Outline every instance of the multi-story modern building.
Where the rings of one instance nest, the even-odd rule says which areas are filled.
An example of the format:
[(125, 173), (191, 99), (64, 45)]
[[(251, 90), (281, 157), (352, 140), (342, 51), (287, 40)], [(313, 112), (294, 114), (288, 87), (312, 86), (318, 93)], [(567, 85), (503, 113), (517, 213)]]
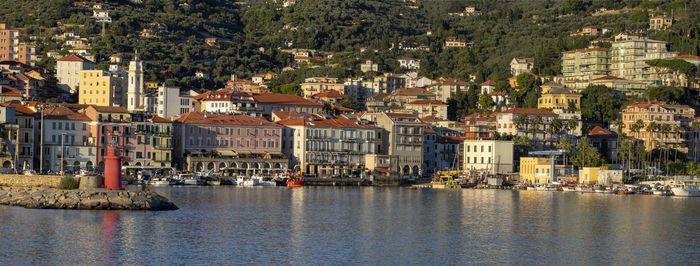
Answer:
[(610, 51), (610, 75), (616, 77), (632, 81), (637, 81), (651, 83), (650, 75), (646, 61), (656, 59), (663, 59), (673, 57), (678, 55), (678, 53), (668, 51), (665, 42), (632, 35), (622, 34), (615, 36), (615, 40), (612, 44)]
[(685, 105), (680, 105), (668, 104), (661, 102), (644, 102), (630, 105), (622, 110), (623, 133), (629, 137), (642, 140), (647, 150), (652, 150), (659, 147), (673, 148), (683, 152), (687, 152), (688, 144), (692, 144), (691, 133), (690, 124), (695, 118), (695, 111), (692, 107)]
[(426, 127), (423, 145), (423, 174), (426, 176), (431, 175), (438, 171), (447, 170), (456, 170), (460, 168), (459, 161), (460, 152), (459, 148), (462, 141), (462, 137), (443, 135), (428, 127)]
[(517, 136), (524, 136), (529, 138), (534, 141), (535, 146), (539, 148), (543, 147), (546, 142), (558, 141), (555, 136), (549, 135), (547, 134), (545, 129), (550, 125), (552, 120), (558, 117), (558, 115), (547, 109), (526, 108), (513, 108), (496, 114), (496, 123), (497, 121), (496, 131), (501, 134), (507, 134)]
[(384, 129), (382, 137), (382, 143), (379, 149), (382, 154), (393, 155), (397, 156), (401, 176), (419, 176), (423, 175), (422, 169), (423, 161), (423, 137), (426, 125), (422, 123), (416, 115), (396, 113), (369, 112), (362, 115), (362, 118), (374, 122), (380, 127)]
[(27, 43), (21, 42), (19, 37), (20, 35), (19, 31), (11, 28), (10, 26), (0, 22), (0, 61), (16, 61), (28, 65), (32, 64), (35, 59), (35, 48)]
[(429, 90), (434, 94), (436, 99), (446, 103), (450, 98), (454, 96), (459, 92), (463, 94), (463, 95), (467, 93), (470, 84), (471, 83), (455, 79), (445, 78), (440, 78), (433, 81), (431, 85), (428, 86)]
[(352, 174), (357, 175), (365, 169), (365, 155), (380, 153), (381, 138), (381, 129), (368, 123), (354, 119), (350, 119), (343, 116), (330, 119), (316, 118), (294, 118), (283, 120), (278, 123), (284, 126), (282, 144), (284, 153), (290, 158), (290, 162), (293, 167), (298, 166), (304, 173), (322, 177), (328, 177), (347, 176)]
[(91, 61), (79, 55), (72, 54), (67, 56), (60, 58), (56, 60), (56, 77), (58, 80), (58, 85), (66, 91), (73, 93), (79, 88), (80, 80), (80, 73), (85, 70), (95, 70), (95, 64)]
[(471, 172), (491, 174), (509, 174), (513, 172), (514, 165), (513, 158), (513, 149), (514, 145), (512, 141), (491, 140), (472, 139), (468, 139), (463, 142), (462, 160), (463, 164), (463, 170)]
[(562, 72), (564, 80), (562, 82), (566, 85), (573, 87), (580, 86), (577, 84), (583, 84), (594, 79), (608, 75), (610, 72), (610, 49), (599, 47), (589, 48), (566, 51), (562, 53)]
[(194, 111), (195, 103), (194, 97), (198, 95), (198, 93), (191, 91), (181, 91), (179, 87), (159, 86), (156, 91), (145, 97), (145, 108), (146, 112), (167, 118), (173, 117), (190, 112)]
[(124, 86), (123, 78), (106, 71), (100, 70), (84, 70), (80, 72), (79, 86), (80, 91), (79, 94), (79, 103), (84, 104), (104, 106), (121, 106), (124, 92), (123, 84)]
[(174, 162), (178, 168), (190, 171), (216, 170), (228, 175), (235, 174), (273, 174), (287, 171), (288, 159), (282, 154), (281, 143), (282, 126), (276, 124), (263, 119), (244, 115), (211, 114), (196, 112), (191, 112), (179, 116), (174, 123)]

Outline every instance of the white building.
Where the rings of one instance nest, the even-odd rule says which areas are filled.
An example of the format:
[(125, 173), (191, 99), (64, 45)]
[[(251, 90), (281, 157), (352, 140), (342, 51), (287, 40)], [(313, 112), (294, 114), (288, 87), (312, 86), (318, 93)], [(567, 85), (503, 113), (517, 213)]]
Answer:
[(326, 119), (294, 118), (280, 121), (279, 124), (284, 125), (282, 136), (282, 150), (290, 159), (291, 165), (299, 165), (301, 170), (305, 173), (323, 177), (345, 176), (365, 170), (365, 154), (379, 154), (381, 142), (381, 128), (341, 116), (332, 119)]
[(399, 65), (402, 68), (410, 70), (416, 70), (420, 69), (420, 61), (422, 60), (412, 58), (404, 57), (398, 59)]
[(39, 151), (43, 154), (43, 170), (59, 171), (62, 154), (65, 156), (64, 162), (64, 170), (77, 167), (84, 168), (91, 168), (96, 167), (96, 158), (97, 158), (95, 142), (91, 133), (89, 125), (91, 121), (86, 115), (74, 112), (68, 108), (61, 106), (47, 108), (44, 112), (44, 127), (42, 127), (44, 141), (43, 150)]
[(193, 97), (199, 94), (192, 91), (181, 92), (179, 87), (159, 86), (155, 96), (148, 97), (152, 99), (146, 99), (147, 105), (145, 110), (152, 110), (159, 116), (167, 118), (178, 116), (182, 114), (194, 111), (194, 105), (195, 101)]
[(360, 65), (361, 72), (365, 73), (368, 72), (379, 72), (380, 70), (379, 64), (375, 63), (371, 60), (367, 60), (366, 62)]
[(534, 65), (534, 58), (519, 58), (515, 58), (514, 57), (510, 63), (511, 72), (510, 70), (512, 76), (517, 76), (524, 73), (530, 73)]
[(465, 140), (463, 144), (463, 170), (468, 171), (476, 171), (481, 173), (496, 174), (509, 174), (513, 172), (513, 149), (514, 145), (512, 141), (488, 140)]
[(58, 85), (63, 89), (72, 93), (76, 91), (78, 88), (80, 80), (80, 72), (84, 70), (95, 70), (95, 64), (91, 61), (79, 55), (72, 54), (67, 56), (60, 58), (56, 60), (56, 77), (58, 80)]

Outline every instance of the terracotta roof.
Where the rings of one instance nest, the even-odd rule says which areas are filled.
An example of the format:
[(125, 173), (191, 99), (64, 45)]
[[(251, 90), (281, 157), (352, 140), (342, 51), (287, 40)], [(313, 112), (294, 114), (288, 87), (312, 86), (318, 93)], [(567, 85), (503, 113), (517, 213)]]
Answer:
[(265, 104), (278, 104), (293, 105), (316, 106), (323, 106), (323, 104), (298, 96), (294, 95), (282, 94), (268, 93), (270, 94), (254, 94), (253, 97), (255, 102)]
[(294, 111), (274, 111), (273, 110), (272, 115), (277, 117), (281, 120), (284, 120), (293, 116), (298, 113)]
[(491, 91), (491, 92), (487, 94), (490, 96), (505, 96), (507, 95), (506, 92), (502, 91)]
[(595, 126), (588, 134), (590, 136), (613, 136), (617, 135), (617, 134), (609, 130), (603, 128), (599, 126)]
[(422, 118), (419, 119), (422, 121), (426, 123), (430, 123), (437, 122), (446, 121), (443, 119), (437, 118), (433, 116), (426, 116)]
[(355, 112), (356, 110), (342, 106), (343, 105), (334, 104), (332, 108), (340, 112)]
[(154, 115), (150, 117), (150, 122), (157, 123), (172, 123), (172, 120), (167, 118), (161, 117), (157, 115)]
[(700, 61), (700, 56), (690, 55), (679, 55), (671, 58), (676, 59), (691, 60), (695, 60)]
[(480, 86), (494, 86), (497, 84), (492, 80), (488, 80), (480, 84)]
[(104, 106), (100, 106), (92, 105), (90, 106), (95, 109), (97, 112), (106, 113), (128, 113), (127, 109), (123, 107)]
[(20, 103), (13, 103), (7, 102), (9, 103), (4, 103), (0, 104), (0, 106), (6, 107), (10, 107), (14, 108), (16, 112), (26, 115), (32, 115), (36, 113), (36, 112), (25, 105), (24, 105)]
[(625, 80), (627, 79), (611, 76), (605, 76), (598, 78), (594, 79), (594, 81), (601, 80)]
[(434, 94), (423, 88), (401, 88), (399, 89), (395, 90), (390, 94), (394, 95), (413, 96), (434, 96)]
[(285, 126), (303, 126), (308, 119), (309, 118), (289, 118), (276, 122), (279, 124)]
[(312, 95), (313, 98), (343, 98), (344, 96), (344, 94), (338, 91), (334, 90), (326, 90)]
[(47, 119), (59, 119), (64, 120), (85, 121), (91, 121), (91, 119), (85, 115), (76, 112), (64, 106), (52, 106), (43, 110), (44, 116)]
[(409, 104), (422, 105), (447, 105), (447, 104), (439, 100), (416, 100), (414, 101), (409, 103)]
[(413, 117), (415, 118), (417, 116), (411, 113), (391, 113), (387, 112), (386, 115), (390, 117), (406, 117), (408, 118)]
[(583, 52), (600, 51), (607, 51), (611, 50), (609, 48), (599, 47), (593, 47), (591, 48), (585, 48), (577, 49), (566, 51), (565, 52), (565, 53), (578, 52)]
[(197, 112), (190, 112), (181, 115), (177, 117), (176, 122), (180, 123), (189, 124), (207, 124), (230, 125), (238, 125), (261, 126), (276, 126), (276, 124), (263, 119), (249, 116), (245, 115), (235, 115), (217, 114), (213, 114)]
[(534, 63), (534, 58), (516, 58), (518, 57), (514, 58), (515, 61), (519, 63)]
[(71, 54), (69, 55), (58, 59), (55, 61), (61, 61), (66, 62), (70, 61), (71, 62), (88, 62), (92, 63), (93, 62), (81, 56), (75, 54)]
[(528, 108), (512, 108), (502, 112), (500, 113), (502, 113), (522, 114), (533, 115), (556, 116), (556, 114), (551, 111), (546, 109)]
[(5, 85), (0, 85), (0, 96), (13, 97), (20, 97), (21, 95), (21, 91), (18, 89), (14, 87)]

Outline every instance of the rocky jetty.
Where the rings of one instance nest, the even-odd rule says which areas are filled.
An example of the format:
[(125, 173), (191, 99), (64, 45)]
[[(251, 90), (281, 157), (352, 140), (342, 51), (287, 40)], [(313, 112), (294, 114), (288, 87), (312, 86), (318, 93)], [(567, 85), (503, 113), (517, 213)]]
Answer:
[(152, 191), (113, 191), (100, 189), (90, 190), (63, 190), (54, 188), (40, 187), (0, 187), (0, 204), (5, 205), (20, 206), (28, 208), (49, 209), (69, 209), (92, 210), (149, 210), (153, 211), (168, 210), (178, 210), (177, 206), (166, 198)]

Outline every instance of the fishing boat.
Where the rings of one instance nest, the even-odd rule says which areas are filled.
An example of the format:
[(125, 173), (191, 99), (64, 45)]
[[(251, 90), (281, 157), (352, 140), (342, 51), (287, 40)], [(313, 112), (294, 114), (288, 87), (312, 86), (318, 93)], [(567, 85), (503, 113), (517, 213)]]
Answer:
[(697, 183), (691, 183), (686, 181), (686, 182), (679, 181), (678, 183), (671, 188), (671, 190), (674, 196), (685, 197), (696, 197), (700, 196), (700, 187), (698, 187)]
[(245, 177), (238, 177), (235, 182), (236, 186), (243, 187), (252, 187), (257, 185), (258, 181), (259, 180)]
[(300, 167), (299, 165), (295, 165), (292, 170), (285, 179), (285, 185), (290, 188), (295, 187), (300, 187), (304, 185), (303, 176), (302, 171), (296, 169)]
[(453, 177), (461, 172), (459, 171), (439, 171), (435, 173), (433, 180), (430, 184), (430, 187), (434, 189), (462, 189), (461, 185)]

